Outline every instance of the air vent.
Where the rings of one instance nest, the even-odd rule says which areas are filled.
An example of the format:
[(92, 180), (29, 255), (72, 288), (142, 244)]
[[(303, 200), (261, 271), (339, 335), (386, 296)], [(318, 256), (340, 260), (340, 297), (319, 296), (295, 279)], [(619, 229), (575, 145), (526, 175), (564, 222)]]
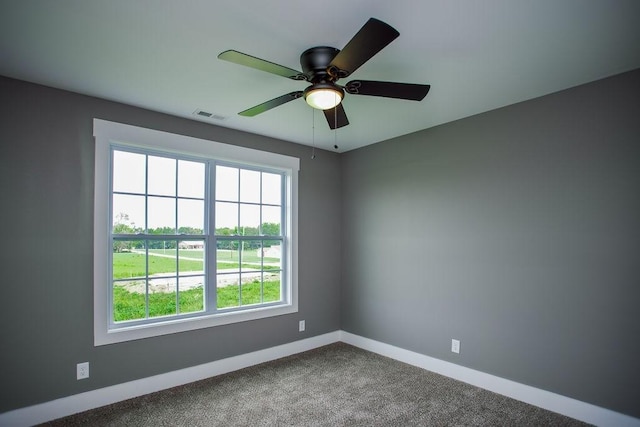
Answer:
[(220, 121), (225, 120), (229, 117), (217, 114), (214, 114), (203, 110), (197, 109), (199, 110), (195, 110), (193, 114), (199, 117), (211, 119)]
[(201, 116), (206, 117), (208, 118), (212, 116), (212, 113), (211, 113), (204, 111), (200, 110), (196, 110), (195, 114)]

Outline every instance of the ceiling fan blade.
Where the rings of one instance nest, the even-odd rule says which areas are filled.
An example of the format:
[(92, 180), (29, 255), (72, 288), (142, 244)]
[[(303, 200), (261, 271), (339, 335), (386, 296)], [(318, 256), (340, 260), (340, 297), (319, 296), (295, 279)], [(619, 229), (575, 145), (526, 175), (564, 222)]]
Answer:
[(292, 92), (273, 99), (243, 111), (237, 114), (242, 116), (251, 117), (255, 116), (271, 109), (286, 103), (302, 97), (303, 93), (302, 91), (295, 91), (297, 92)]
[(399, 36), (399, 32), (387, 24), (374, 18), (370, 18), (358, 32), (335, 57), (328, 68), (336, 68), (341, 71), (338, 77), (342, 78), (352, 73), (381, 50), (392, 41)]
[(219, 59), (242, 65), (262, 71), (278, 75), (284, 77), (296, 80), (304, 80), (304, 75), (299, 71), (277, 64), (249, 55), (233, 50), (227, 50), (218, 55)]
[(345, 111), (343, 107), (342, 102), (335, 107), (331, 109), (323, 110), (328, 123), (330, 128), (333, 129), (340, 128), (349, 124)]
[(347, 83), (344, 87), (349, 94), (360, 95), (365, 95), (385, 97), (409, 100), (420, 101), (426, 96), (430, 89), (430, 85), (389, 82), (355, 80)]

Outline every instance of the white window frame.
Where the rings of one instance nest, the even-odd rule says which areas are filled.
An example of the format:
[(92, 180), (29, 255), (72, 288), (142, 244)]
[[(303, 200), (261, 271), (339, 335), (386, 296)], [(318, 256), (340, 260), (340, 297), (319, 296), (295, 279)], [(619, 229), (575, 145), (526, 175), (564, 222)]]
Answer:
[[(297, 251), (298, 211), (298, 186), (299, 158), (144, 128), (94, 118), (95, 158), (94, 233), (94, 345), (97, 346), (241, 322), (294, 313), (298, 311), (298, 255)], [(110, 292), (111, 282), (109, 262), (111, 249), (110, 230), (110, 190), (111, 146), (126, 146), (141, 149), (158, 150), (178, 154), (198, 157), (250, 166), (270, 168), (284, 172), (285, 176), (286, 223), (282, 224), (287, 250), (283, 257), (283, 272), (288, 281), (282, 304), (273, 306), (258, 306), (249, 309), (212, 314), (208, 313), (186, 318), (168, 318), (164, 321), (110, 328)]]

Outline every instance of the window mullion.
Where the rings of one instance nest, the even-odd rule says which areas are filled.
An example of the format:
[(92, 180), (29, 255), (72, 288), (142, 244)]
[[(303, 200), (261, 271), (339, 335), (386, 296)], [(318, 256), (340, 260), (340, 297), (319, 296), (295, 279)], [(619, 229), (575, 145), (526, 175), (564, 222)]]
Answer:
[[(180, 255), (179, 240), (176, 240), (176, 246), (175, 250), (176, 260), (176, 278), (175, 293), (176, 315), (180, 315), (180, 272), (179, 268), (180, 264)], [(175, 188), (174, 202), (175, 218), (174, 231), (176, 235), (180, 235), (178, 227), (180, 220), (178, 216), (179, 212), (178, 206), (179, 206), (178, 188), (179, 188), (178, 184), (179, 174), (178, 165), (179, 163), (177, 159), (174, 160), (175, 166), (175, 173), (174, 190)]]
[[(145, 319), (150, 319), (149, 300), (149, 241), (147, 238), (145, 241)], [(148, 173), (149, 165), (149, 156), (145, 154), (145, 205), (144, 209), (145, 215), (145, 234), (148, 235), (149, 233), (148, 222), (148, 203), (149, 171)]]
[(206, 283), (205, 290), (205, 297), (206, 311), (214, 314), (217, 310), (217, 241), (215, 229), (216, 217), (215, 203), (216, 173), (216, 162), (207, 162), (207, 166), (205, 176), (205, 215), (206, 220), (205, 229), (206, 242), (205, 249), (205, 279)]
[[(258, 228), (260, 237), (265, 235), (264, 231), (262, 227), (264, 222), (263, 217), (263, 172), (260, 173), (259, 188), (259, 199), (260, 203), (259, 208), (259, 226)], [(260, 250), (262, 255), (260, 258), (260, 303), (264, 303), (264, 240), (260, 240)]]
[(242, 178), (242, 169), (239, 168), (237, 185), (238, 187), (238, 206), (237, 233), (239, 237), (238, 244), (238, 303), (241, 307), (242, 303), (242, 274), (241, 270), (242, 262), (242, 258), (244, 246), (244, 240), (241, 238), (244, 234), (244, 228), (241, 223), (242, 197), (242, 184), (241, 186)]

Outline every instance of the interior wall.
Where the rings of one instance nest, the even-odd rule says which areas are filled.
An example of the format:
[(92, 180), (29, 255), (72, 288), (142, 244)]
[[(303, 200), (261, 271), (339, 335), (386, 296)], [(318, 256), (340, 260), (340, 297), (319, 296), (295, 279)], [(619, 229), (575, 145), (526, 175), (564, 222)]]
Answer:
[[(0, 181), (2, 238), (0, 288), (3, 302), (0, 317), (2, 348), (0, 352), (0, 412), (11, 410), (98, 388), (142, 378), (299, 340), (339, 329), (340, 263), (340, 159), (336, 153), (316, 150), (316, 160), (310, 160), (311, 148), (72, 93), (0, 77)], [(299, 313), (266, 319), (98, 347), (93, 346), (93, 200), (94, 148), (92, 133), (93, 117), (298, 157), (302, 160), (299, 175)], [(76, 381), (76, 363), (90, 361), (90, 379)], [(298, 333), (298, 320), (306, 319), (306, 332)]]
[[(630, 72), (346, 153), (342, 158), (343, 252), (341, 325), (343, 330), (640, 418), (640, 318), (638, 305), (640, 300), (640, 70)], [(450, 352), (452, 337), (461, 341), (460, 355)]]

